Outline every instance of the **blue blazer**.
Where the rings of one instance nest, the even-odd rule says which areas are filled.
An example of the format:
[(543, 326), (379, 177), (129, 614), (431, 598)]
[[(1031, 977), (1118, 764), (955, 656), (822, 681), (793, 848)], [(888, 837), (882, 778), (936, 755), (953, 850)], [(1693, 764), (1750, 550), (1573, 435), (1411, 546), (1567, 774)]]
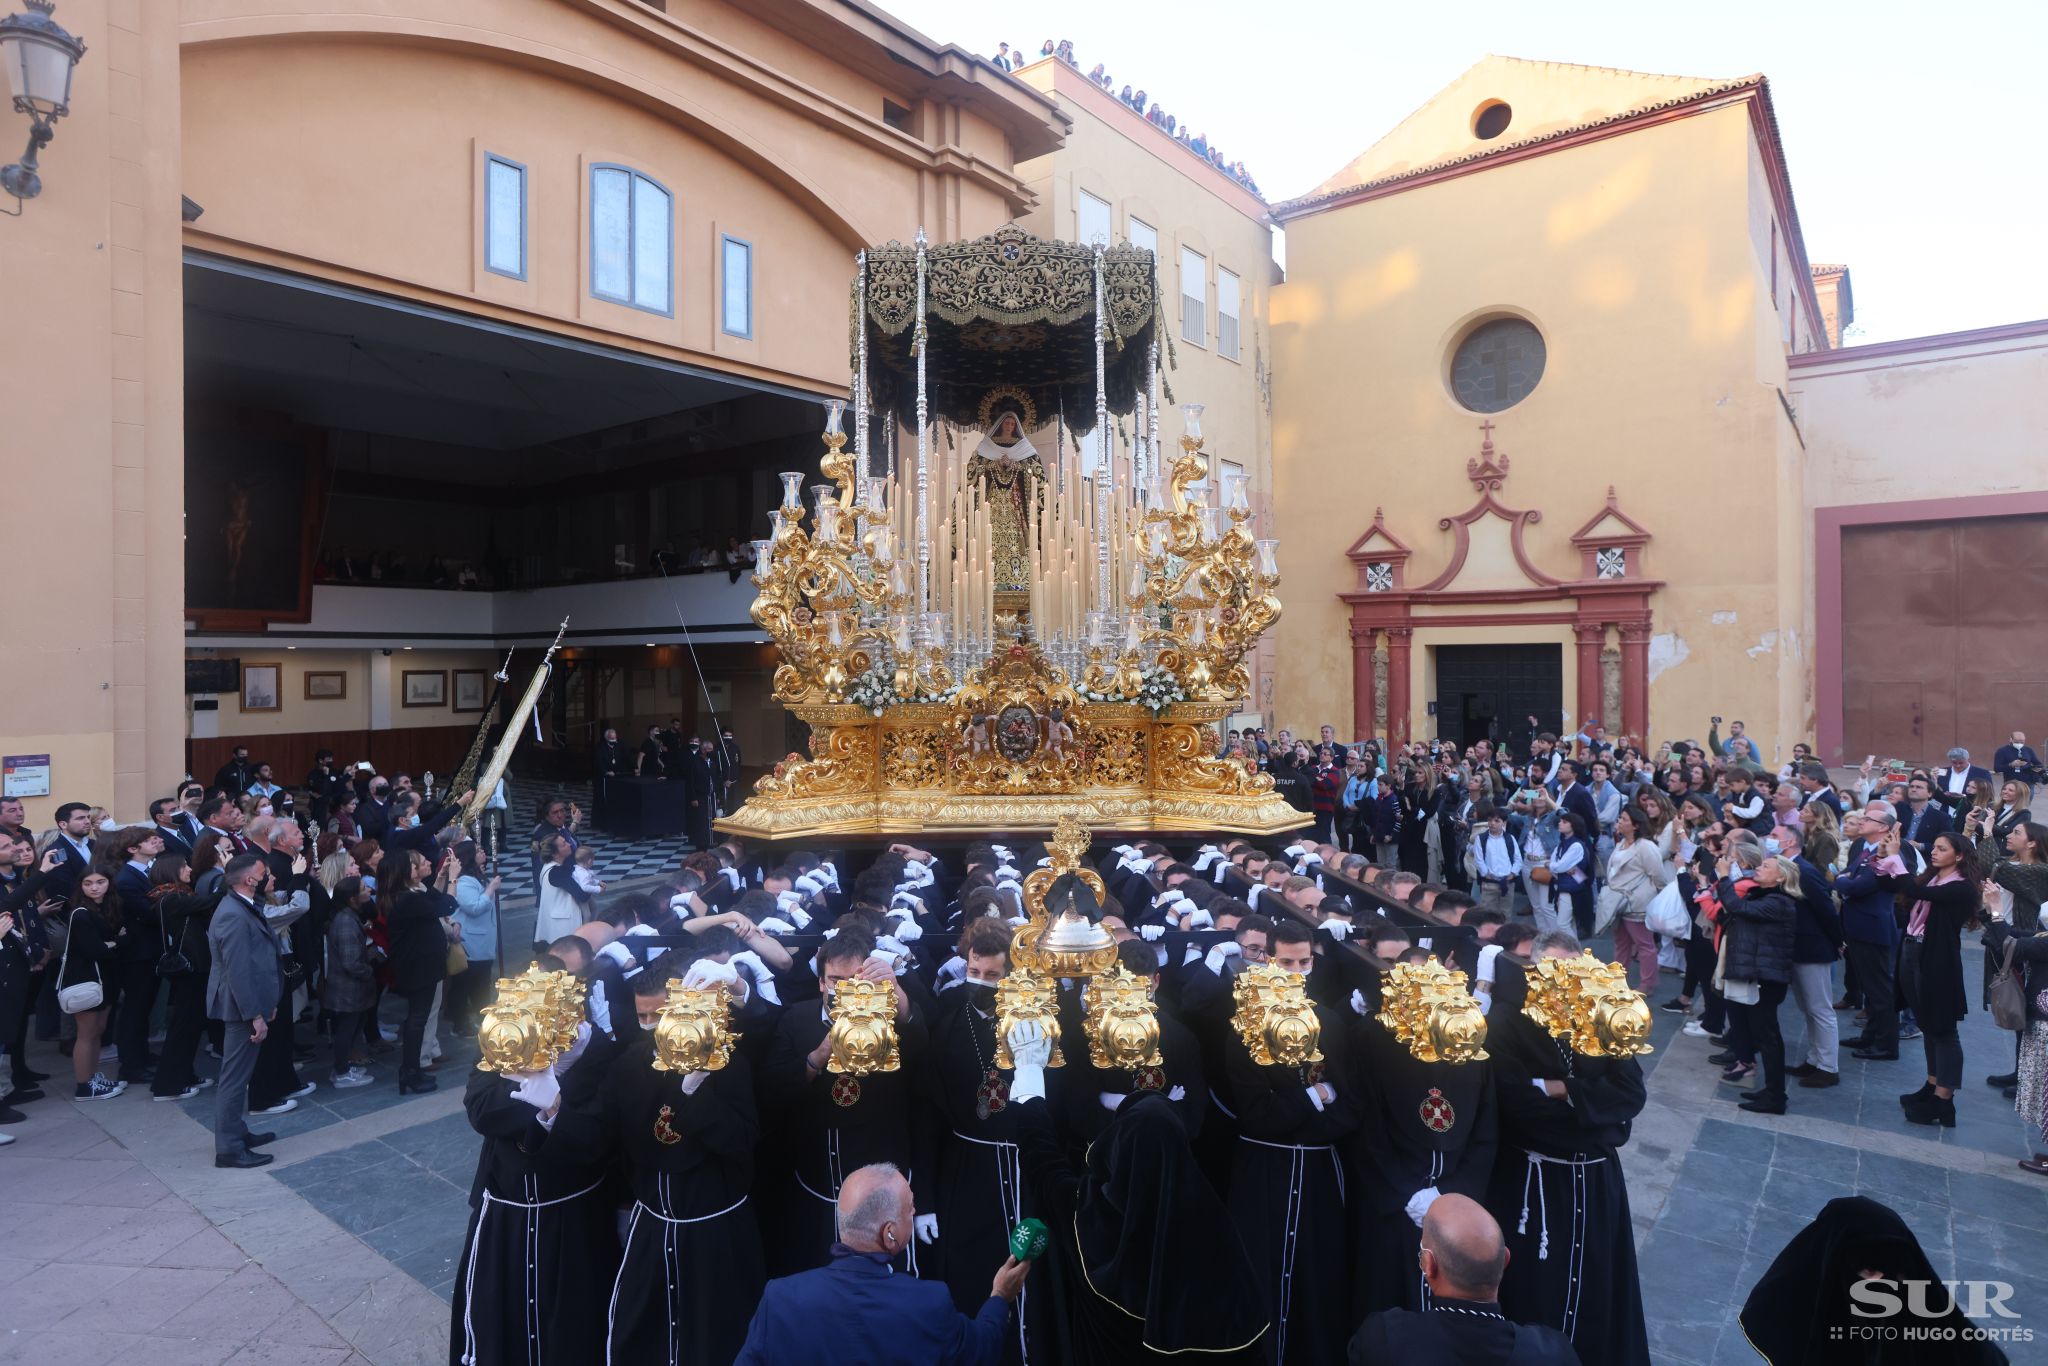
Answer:
[(857, 1362), (865, 1366), (993, 1366), (1000, 1360), (1010, 1305), (993, 1295), (971, 1320), (956, 1310), (945, 1282), (898, 1273), (872, 1256), (835, 1247), (833, 1261), (824, 1267), (768, 1282), (735, 1366), (837, 1366)]

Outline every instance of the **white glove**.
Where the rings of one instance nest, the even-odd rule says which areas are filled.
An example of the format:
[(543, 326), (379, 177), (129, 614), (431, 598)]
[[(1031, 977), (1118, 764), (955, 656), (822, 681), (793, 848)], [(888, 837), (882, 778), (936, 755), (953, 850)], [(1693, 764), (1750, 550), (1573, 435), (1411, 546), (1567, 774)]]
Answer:
[(1213, 916), (1209, 910), (1197, 907), (1191, 910), (1183, 928), (1189, 930), (1194, 930), (1214, 928), (1214, 921)]
[(941, 991), (960, 985), (964, 980), (966, 968), (966, 958), (957, 955), (939, 966), (935, 975), (935, 991)]
[(793, 924), (776, 917), (767, 917), (758, 922), (758, 928), (768, 934), (779, 936), (794, 933), (796, 928)]
[(888, 958), (894, 967), (894, 961), (909, 957), (909, 952), (903, 941), (891, 935), (883, 935), (876, 938), (876, 952), (871, 957), (878, 956)]
[(743, 881), (739, 869), (732, 867), (726, 867), (719, 870), (726, 879), (731, 889), (736, 892), (743, 890)]
[(1125, 1093), (1102, 1091), (1097, 1095), (1104, 1108), (1112, 1112), (1116, 1111), (1126, 1097)]
[(1405, 1207), (1406, 1215), (1420, 1228), (1431, 1205), (1438, 1197), (1440, 1193), (1437, 1187), (1432, 1186), (1418, 1191), (1410, 1198)]
[(1341, 943), (1356, 928), (1349, 922), (1336, 919), (1331, 919), (1323, 922), (1320, 928)]
[(558, 1103), (561, 1094), (558, 1077), (551, 1066), (536, 1072), (507, 1074), (509, 1078), (517, 1083), (512, 1093), (513, 1098), (533, 1106), (538, 1111), (546, 1111)]
[(1320, 866), (1325, 862), (1319, 852), (1310, 851), (1301, 855), (1301, 866), (1303, 871), (1312, 866)]
[(1262, 895), (1267, 889), (1263, 883), (1250, 887), (1246, 894), (1246, 904), (1255, 910)]
[(1007, 863), (1013, 859), (1012, 851), (1008, 847), (997, 844), (991, 844), (990, 849), (999, 859)]
[(689, 968), (682, 981), (685, 989), (700, 989), (714, 985), (730, 985), (739, 982), (739, 971), (730, 964), (722, 964), (710, 959), (700, 959)]
[(749, 950), (732, 956), (731, 965), (742, 974), (747, 984), (764, 1000), (773, 1005), (781, 1005), (775, 986), (772, 972), (756, 952)]
[(1192, 904), (1186, 894), (1176, 889), (1169, 889), (1158, 894), (1155, 898), (1155, 908), (1162, 909), (1170, 909), (1184, 903)]
[(891, 915), (907, 914), (912, 915), (924, 912), (927, 908), (922, 899), (904, 888), (900, 888), (892, 895), (891, 904), (886, 914)]
[(1355, 1013), (1363, 1017), (1372, 1013), (1369, 1009), (1361, 989), (1354, 989), (1349, 998), (1349, 1004)]
[(1145, 942), (1155, 942), (1165, 935), (1166, 926), (1158, 924), (1148, 924), (1138, 927), (1138, 933)]
[(566, 1072), (575, 1065), (585, 1051), (592, 1036), (592, 1026), (587, 1020), (578, 1024), (574, 1042), (557, 1058), (554, 1067), (557, 1074)]
[(991, 874), (993, 880), (999, 883), (1021, 883), (1022, 875), (1013, 867), (1005, 865), (997, 868)]
[(894, 925), (894, 937), (905, 943), (912, 943), (922, 938), (924, 931), (915, 919), (910, 918), (906, 915)]
[(1490, 983), (1495, 982), (1496, 960), (1503, 950), (1499, 944), (1488, 944), (1480, 947), (1476, 969), (1476, 981)]
[(838, 890), (840, 883), (835, 863), (829, 860), (825, 860), (820, 863), (819, 871), (823, 874), (829, 884), (833, 889)]
[(1176, 1085), (1167, 1092), (1168, 1100), (1178, 1102), (1185, 1100), (1186, 1091), (1184, 1086)]
[(806, 929), (814, 917), (800, 907), (793, 906), (786, 909), (785, 913), (791, 921), (795, 923), (799, 930)]
[(805, 899), (803, 893), (792, 889), (776, 894), (776, 899), (778, 912), (785, 912), (802, 904)]
[(680, 1084), (683, 1095), (688, 1096), (693, 1095), (705, 1082), (710, 1077), (710, 1072), (705, 1070), (697, 1070), (686, 1074)]
[(1212, 883), (1219, 885), (1223, 882), (1226, 874), (1233, 865), (1226, 860), (1220, 860), (1214, 866), (1212, 873)]
[(1291, 862), (1300, 859), (1307, 850), (1303, 845), (1297, 843), (1287, 846), (1283, 850), (1284, 857)]
[(1208, 951), (1204, 961), (1207, 968), (1220, 977), (1226, 973), (1226, 964), (1229, 959), (1240, 956), (1242, 951), (1239, 945), (1233, 940), (1214, 945)]
[(1010, 1091), (1011, 1102), (1045, 1098), (1045, 1066), (1051, 1055), (1052, 1041), (1043, 1026), (1035, 1021), (1022, 1021), (1011, 1028), (1008, 1039), (1015, 1065)]
[(793, 881), (793, 889), (805, 896), (816, 896), (821, 894), (829, 884), (816, 871), (799, 876)]
[(916, 1215), (913, 1220), (914, 1234), (918, 1242), (929, 1246), (937, 1238), (939, 1229), (937, 1215), (928, 1213)]
[(1184, 968), (1203, 959), (1203, 951), (1199, 945), (1190, 942), (1186, 947), (1181, 965)]

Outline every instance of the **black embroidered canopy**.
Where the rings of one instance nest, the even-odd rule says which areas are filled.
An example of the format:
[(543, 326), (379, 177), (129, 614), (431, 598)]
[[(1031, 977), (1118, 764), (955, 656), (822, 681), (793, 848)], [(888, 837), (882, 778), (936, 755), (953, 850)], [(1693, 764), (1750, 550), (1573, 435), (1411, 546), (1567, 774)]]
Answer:
[[(1040, 239), (1011, 224), (981, 239), (926, 247), (926, 384), (929, 415), (964, 426), (976, 425), (984, 396), (998, 386), (1014, 386), (1028, 394), (1043, 420), (1059, 413), (1070, 430), (1089, 431), (1095, 424), (1095, 252), (1090, 245)], [(893, 242), (866, 250), (865, 300), (871, 395), (875, 407), (915, 424), (917, 248)], [(1103, 251), (1104, 383), (1108, 412), (1127, 416), (1148, 380), (1148, 359), (1158, 319), (1153, 252), (1121, 244)]]

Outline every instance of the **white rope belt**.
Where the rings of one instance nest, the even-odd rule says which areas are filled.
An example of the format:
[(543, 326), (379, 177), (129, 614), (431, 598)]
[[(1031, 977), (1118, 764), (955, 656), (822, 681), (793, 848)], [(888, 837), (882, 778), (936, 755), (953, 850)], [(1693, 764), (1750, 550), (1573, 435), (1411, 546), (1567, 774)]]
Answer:
[(1019, 1145), (1008, 1141), (979, 1139), (962, 1133), (957, 1130), (953, 1130), (953, 1136), (967, 1142), (998, 1148), (1009, 1149), (1014, 1149)]
[(1536, 1191), (1539, 1213), (1540, 1232), (1538, 1260), (1547, 1260), (1549, 1240), (1547, 1209), (1547, 1197), (1542, 1183), (1535, 1179), (1540, 1164), (1555, 1165), (1568, 1168), (1583, 1168), (1606, 1162), (1605, 1156), (1582, 1159), (1564, 1159), (1524, 1150), (1527, 1161), (1523, 1199), (1517, 1233), (1526, 1235), (1529, 1213), (1529, 1193), (1532, 1183)]
[(1240, 1141), (1279, 1150), (1297, 1152), (1326, 1152), (1333, 1151), (1333, 1145), (1299, 1145), (1274, 1143), (1239, 1134)]
[(549, 1200), (534, 1202), (525, 1202), (507, 1199), (496, 1195), (487, 1188), (482, 1192), (482, 1198), (486, 1205), (495, 1204), (515, 1209), (535, 1210), (562, 1204), (582, 1197), (596, 1191), (603, 1182), (602, 1178), (589, 1186), (572, 1194)]
[(636, 1206), (651, 1216), (671, 1225), (685, 1225), (704, 1222), (721, 1217), (738, 1209), (747, 1202), (748, 1197), (743, 1195), (739, 1200), (721, 1210), (706, 1215), (687, 1218), (668, 1216), (639, 1200), (635, 1200)]

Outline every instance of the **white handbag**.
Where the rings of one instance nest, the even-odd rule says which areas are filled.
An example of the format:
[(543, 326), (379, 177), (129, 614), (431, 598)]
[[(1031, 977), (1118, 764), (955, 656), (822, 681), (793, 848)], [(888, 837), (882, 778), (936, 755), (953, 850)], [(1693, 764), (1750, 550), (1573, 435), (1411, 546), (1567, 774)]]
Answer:
[[(105, 991), (99, 968), (95, 965), (95, 979), (61, 988), (58, 993), (60, 1009), (66, 1014), (77, 1014), (98, 1009), (105, 1003)], [(63, 957), (60, 963), (60, 981), (68, 961), (69, 950), (75, 937), (76, 907), (67, 923), (67, 932)]]
[(1595, 901), (1595, 910), (1592, 934), (1596, 937), (1606, 932), (1629, 904), (1629, 896), (1608, 885), (1600, 889)]
[(1691, 918), (1677, 881), (1675, 877), (1655, 894), (1645, 911), (1645, 927), (1652, 932), (1678, 941), (1691, 937)]

